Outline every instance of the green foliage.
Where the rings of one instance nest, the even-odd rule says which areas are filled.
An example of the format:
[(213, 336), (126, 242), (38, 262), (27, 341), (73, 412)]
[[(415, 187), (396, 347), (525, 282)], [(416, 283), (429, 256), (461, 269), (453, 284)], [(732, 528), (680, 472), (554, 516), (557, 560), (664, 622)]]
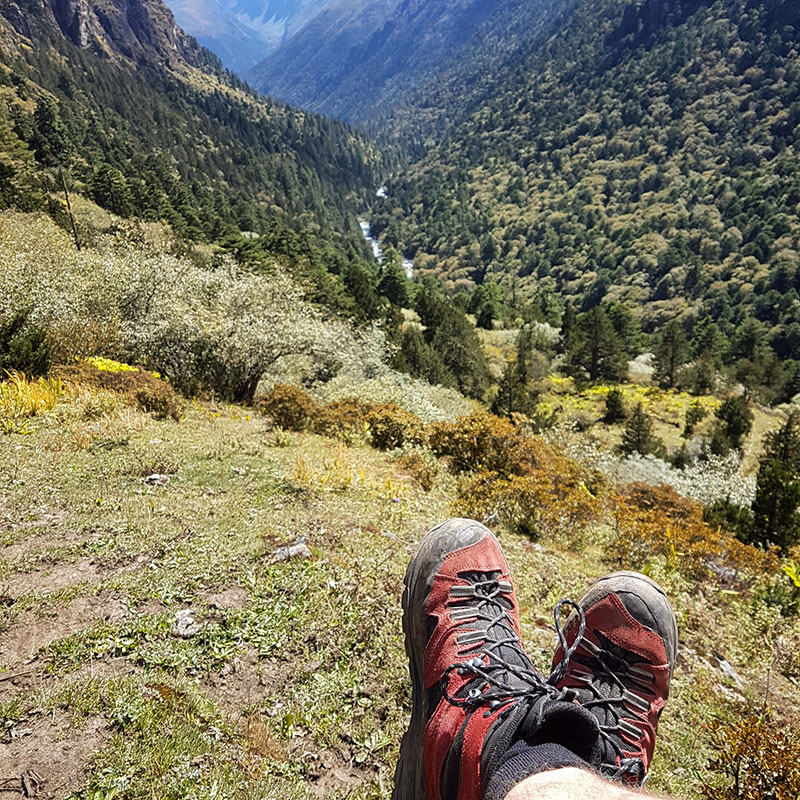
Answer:
[(720, 528), (735, 536), (739, 539), (746, 542), (750, 541), (750, 534), (753, 523), (753, 512), (748, 508), (736, 505), (727, 498), (717, 500), (709, 506), (703, 508), (703, 521), (713, 527)]
[(627, 377), (627, 358), (622, 341), (614, 328), (607, 311), (601, 306), (596, 306), (586, 313), (578, 316), (574, 333), (570, 333), (571, 345), (567, 355), (568, 370), (577, 378), (587, 377), (591, 381), (601, 380), (606, 381), (621, 381)]
[[(618, 297), (636, 305), (647, 333), (664, 330), (669, 320), (681, 319), (691, 332), (692, 370), (684, 379), (697, 394), (715, 390), (715, 373), (724, 365), (759, 398), (771, 402), (781, 394), (782, 377), (770, 354), (785, 361), (797, 353), (800, 312), (797, 302), (800, 169), (796, 156), (799, 46), (793, 24), (768, 21), (786, 18), (787, 5), (770, 0), (667, 3), (658, 12), (654, 4), (599, 0), (541, 16), (548, 21), (537, 44), (510, 51), (489, 92), (450, 127), (447, 137), (392, 181), (371, 220), (384, 235), (434, 274), (470, 290), (469, 279), (477, 283), (518, 281), (521, 292), (553, 288), (583, 312)], [(672, 386), (685, 355), (683, 342), (664, 343), (662, 383)], [(569, 315), (562, 331), (567, 353), (574, 349)], [(433, 90), (420, 98), (435, 107)], [(435, 100), (448, 95), (437, 83)], [(580, 357), (574, 367), (585, 369), (588, 359)]]
[(756, 495), (753, 504), (753, 524), (747, 540), (766, 545), (774, 545), (786, 551), (800, 540), (800, 412), (794, 411), (780, 429), (769, 434), (766, 438), (766, 449), (760, 460), (756, 488)]
[(315, 414), (316, 405), (311, 397), (299, 387), (283, 384), (276, 384), (264, 397), (256, 399), (256, 405), (262, 413), (272, 418), (276, 425), (287, 430), (298, 431), (305, 430), (311, 417)]
[(664, 446), (660, 439), (652, 433), (653, 423), (651, 418), (646, 414), (640, 402), (632, 412), (624, 430), (620, 450), (624, 454), (638, 453), (642, 455), (655, 454), (663, 454)]
[(605, 411), (603, 419), (607, 424), (612, 424), (624, 421), (628, 415), (624, 403), (624, 399), (622, 391), (618, 386), (610, 389), (605, 399)]
[(662, 388), (670, 388), (677, 385), (679, 371), (686, 361), (689, 353), (689, 348), (683, 328), (680, 322), (672, 319), (663, 330), (659, 339), (654, 356), (654, 378)]
[(714, 414), (721, 424), (721, 430), (732, 448), (741, 449), (742, 441), (749, 433), (752, 427), (754, 416), (746, 396), (738, 395), (727, 398), (720, 406)]
[(705, 407), (699, 401), (695, 401), (692, 405), (687, 408), (685, 414), (685, 421), (683, 433), (683, 437), (688, 437), (694, 432), (695, 426), (705, 419), (708, 413)]
[(474, 328), (463, 312), (445, 299), (438, 290), (426, 284), (418, 292), (415, 303), (415, 308), (425, 328), (425, 340), (439, 356), (446, 369), (454, 376), (458, 390), (468, 396), (482, 399), (489, 385), (489, 374), (483, 350)]
[(44, 198), (40, 188), (33, 153), (12, 127), (4, 102), (0, 99), (0, 208), (15, 206), (25, 211), (32, 211), (43, 207)]
[(14, 371), (23, 373), (29, 377), (36, 377), (45, 375), (49, 372), (51, 364), (51, 348), (46, 331), (30, 323), (28, 311), (20, 310), (4, 318), (0, 318), (0, 376), (4, 377), (4, 373)]

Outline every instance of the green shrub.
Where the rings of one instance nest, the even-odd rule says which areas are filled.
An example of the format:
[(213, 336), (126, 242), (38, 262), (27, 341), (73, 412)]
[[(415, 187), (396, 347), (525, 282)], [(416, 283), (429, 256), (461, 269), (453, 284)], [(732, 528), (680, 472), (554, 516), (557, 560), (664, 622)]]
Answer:
[(390, 450), (402, 446), (407, 443), (414, 444), (421, 444), (424, 440), (424, 426), (418, 417), (395, 404), (375, 404), (367, 415), (366, 420), (370, 439), (373, 445), (382, 450)]
[(44, 330), (30, 324), (28, 311), (19, 311), (0, 320), (0, 377), (7, 372), (20, 372), (29, 377), (39, 377), (47, 374), (51, 366), (51, 348), (47, 335)]
[(277, 384), (263, 397), (257, 400), (255, 404), (262, 413), (272, 418), (276, 425), (288, 430), (297, 431), (305, 430), (312, 416), (316, 410), (316, 405), (311, 397), (304, 391), (298, 387), (285, 384)]

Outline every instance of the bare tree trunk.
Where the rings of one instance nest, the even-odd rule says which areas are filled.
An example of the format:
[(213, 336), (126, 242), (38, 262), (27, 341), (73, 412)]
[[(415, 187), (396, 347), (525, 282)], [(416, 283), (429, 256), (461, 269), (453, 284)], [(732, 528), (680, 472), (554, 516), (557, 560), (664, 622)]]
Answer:
[(72, 211), (68, 188), (64, 172), (63, 167), (59, 168), (61, 180), (65, 195), (66, 205), (72, 228), (77, 251), (81, 250), (76, 223)]

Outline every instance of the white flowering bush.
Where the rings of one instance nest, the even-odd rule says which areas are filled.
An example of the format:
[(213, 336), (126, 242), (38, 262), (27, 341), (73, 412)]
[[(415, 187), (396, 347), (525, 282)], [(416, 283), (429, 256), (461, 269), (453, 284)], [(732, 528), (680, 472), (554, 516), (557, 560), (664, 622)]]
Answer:
[(464, 397), (454, 390), (432, 385), (403, 373), (396, 372), (382, 364), (379, 375), (359, 379), (350, 372), (344, 372), (315, 390), (315, 398), (321, 404), (348, 397), (357, 396), (364, 401), (387, 404), (393, 403), (416, 415), (424, 422), (452, 420), (461, 415), (469, 414), (475, 410), (475, 404)]
[[(142, 364), (169, 377), (176, 387), (188, 395), (206, 386), (233, 400), (250, 401), (259, 383), (282, 359), (303, 357), (306, 380), (327, 379), (340, 374), (349, 382), (383, 370), (384, 340), (377, 332), (356, 333), (341, 321), (329, 319), (302, 298), (301, 291), (277, 265), (268, 276), (241, 270), (230, 260), (211, 270), (189, 260), (130, 243), (124, 236), (108, 237), (94, 249), (76, 252), (68, 236), (47, 217), (9, 212), (0, 216), (0, 315), (22, 308), (30, 309), (32, 322), (50, 330), (56, 339), (64, 331), (83, 332), (72, 344), (69, 356), (107, 355)], [(88, 334), (102, 330), (102, 336)]]
[(718, 500), (726, 498), (738, 506), (749, 507), (755, 496), (755, 475), (742, 475), (739, 454), (733, 450), (725, 457), (713, 456), (698, 460), (684, 469), (679, 469), (652, 455), (643, 456), (637, 453), (623, 456), (610, 449), (603, 449), (586, 437), (578, 434), (568, 426), (561, 426), (548, 432), (545, 436), (564, 453), (584, 464), (600, 471), (617, 484), (640, 482), (656, 486), (662, 484), (669, 485), (682, 495), (707, 506)]

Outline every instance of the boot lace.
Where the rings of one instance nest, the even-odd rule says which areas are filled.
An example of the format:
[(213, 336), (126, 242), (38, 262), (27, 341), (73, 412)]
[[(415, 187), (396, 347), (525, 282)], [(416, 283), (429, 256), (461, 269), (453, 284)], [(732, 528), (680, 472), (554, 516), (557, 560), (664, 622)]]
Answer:
[[(573, 689), (558, 689), (553, 681), (546, 681), (534, 667), (524, 650), (509, 613), (509, 600), (503, 596), (511, 593), (511, 584), (491, 578), (485, 578), (463, 586), (452, 587), (450, 606), (457, 610), (450, 619), (464, 620), (463, 625), (481, 622), (486, 624), (477, 630), (469, 630), (458, 638), (460, 644), (473, 645), (469, 649), (479, 649), (482, 656), (451, 665), (442, 676), (442, 694), (450, 704), (463, 707), (488, 706), (487, 716), (502, 706), (524, 700), (533, 703), (543, 698), (570, 701), (578, 697)], [(577, 647), (577, 643), (571, 648), (566, 648), (566, 640), (558, 620), (561, 607), (571, 605), (581, 616), (581, 638), (585, 627), (582, 609), (571, 600), (563, 600), (557, 605), (556, 620), (559, 637), (570, 657)], [(460, 675), (471, 673), (474, 677), (454, 696), (448, 692), (449, 675), (455, 670)]]
[[(652, 683), (652, 676), (646, 671), (626, 664), (624, 660), (605, 650), (584, 637), (586, 625), (583, 611), (574, 601), (566, 600), (557, 604), (555, 612), (556, 629), (564, 657), (548, 678), (549, 683), (556, 685), (566, 676), (572, 657), (581, 645), (591, 653), (594, 670), (582, 670), (575, 675), (592, 693), (594, 700), (578, 700), (585, 709), (602, 708), (610, 712), (614, 725), (599, 724), (601, 740), (609, 745), (616, 758), (599, 765), (604, 774), (612, 780), (618, 780), (627, 776), (633, 778), (639, 786), (644, 786), (649, 776), (646, 771), (644, 761), (638, 757), (624, 756), (620, 732), (625, 732), (635, 738), (642, 737), (642, 731), (621, 718), (625, 701), (644, 710), (649, 709), (649, 702), (629, 689), (628, 684), (647, 690), (646, 684)], [(560, 612), (563, 605), (570, 605), (578, 612), (580, 626), (572, 647), (568, 647), (565, 633), (560, 620)], [(602, 676), (618, 688), (619, 696), (610, 696), (607, 690), (602, 690), (597, 682)], [(626, 667), (627, 685), (612, 667), (615, 663)]]

